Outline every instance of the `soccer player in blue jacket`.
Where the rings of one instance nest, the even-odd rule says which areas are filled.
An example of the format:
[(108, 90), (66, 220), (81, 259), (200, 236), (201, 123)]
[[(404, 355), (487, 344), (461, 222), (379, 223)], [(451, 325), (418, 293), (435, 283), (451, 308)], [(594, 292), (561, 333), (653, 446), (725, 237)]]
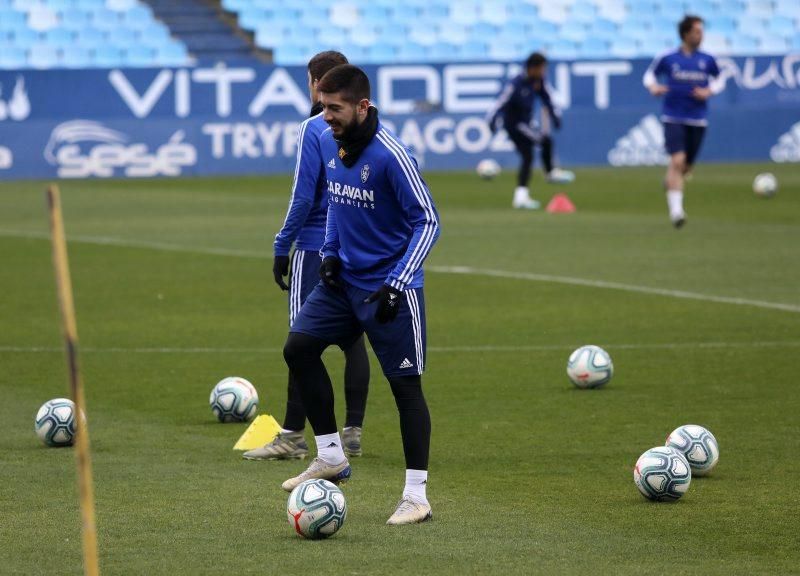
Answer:
[(349, 479), (352, 470), (342, 449), (335, 418), (332, 385), (320, 356), (330, 344), (346, 347), (366, 333), (392, 389), (398, 410), (406, 465), (406, 480), (402, 498), (387, 524), (407, 524), (425, 521), (432, 516), (426, 493), (431, 423), (420, 380), (426, 362), (426, 331), (422, 265), (439, 235), (439, 218), (428, 189), (409, 150), (379, 122), (377, 110), (370, 105), (370, 82), (362, 70), (347, 64), (328, 71), (317, 87), (323, 107), (323, 117), (331, 128), (321, 135), (321, 149), (325, 163), (329, 204), (326, 236), (322, 251), (321, 280), (297, 315), (284, 348), (284, 357), (301, 390), (304, 405), (315, 434), (317, 457), (305, 472), (282, 483), (288, 492), (307, 479), (322, 478), (339, 483)]
[[(319, 280), (318, 271), (321, 263), (320, 249), (324, 243), (328, 198), (324, 164), (322, 160), (319, 137), (328, 127), (322, 116), (316, 85), (327, 71), (348, 61), (340, 52), (326, 51), (315, 55), (308, 63), (309, 91), (313, 105), (310, 117), (299, 126), (297, 158), (292, 193), (285, 221), (274, 242), (273, 272), (275, 281), (280, 288), (289, 291), (289, 322), (292, 326), (301, 307)], [(345, 453), (349, 456), (361, 456), (361, 434), (366, 404), (370, 372), (369, 361), (363, 337), (355, 340), (343, 349), (345, 354), (345, 386), (346, 420), (342, 433)], [(253, 460), (303, 459), (309, 451), (303, 434), (306, 416), (298, 387), (290, 372), (286, 410), (282, 430), (275, 439), (261, 448), (245, 452), (243, 458)], [(295, 248), (291, 258), (291, 276), (288, 286), (283, 278), (289, 273), (289, 254), (293, 244)]]
[(656, 57), (644, 75), (643, 82), (652, 95), (664, 97), (661, 119), (664, 126), (665, 146), (670, 158), (665, 179), (666, 194), (670, 218), (675, 228), (681, 228), (687, 220), (683, 205), (684, 183), (696, 160), (703, 140), (707, 124), (708, 107), (707, 102), (713, 93), (709, 85), (709, 78), (718, 76), (720, 72), (716, 60), (710, 55), (699, 50), (703, 37), (703, 19), (688, 15), (677, 25), (682, 44), (679, 48)]
[[(521, 209), (538, 209), (541, 203), (531, 198), (528, 185), (533, 161), (533, 148), (537, 145), (541, 147), (541, 157), (547, 180), (552, 183), (568, 183), (574, 181), (574, 173), (553, 166), (553, 142), (550, 132), (550, 123), (558, 130), (561, 125), (561, 116), (552, 101), (546, 80), (547, 68), (547, 60), (543, 54), (536, 52), (528, 57), (525, 64), (525, 71), (508, 82), (499, 96), (494, 106), (486, 116), (492, 132), (496, 132), (500, 120), (520, 156), (520, 166), (512, 206)], [(535, 103), (538, 98), (542, 102), (541, 121), (534, 124)]]

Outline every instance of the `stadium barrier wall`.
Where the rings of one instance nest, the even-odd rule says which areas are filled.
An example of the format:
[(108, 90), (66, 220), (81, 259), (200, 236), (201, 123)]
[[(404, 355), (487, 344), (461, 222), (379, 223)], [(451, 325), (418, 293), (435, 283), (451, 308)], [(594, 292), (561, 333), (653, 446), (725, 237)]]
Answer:
[[(305, 67), (243, 66), (230, 63), (172, 69), (0, 71), (0, 179), (34, 178), (131, 177), (285, 173), (293, 170), (297, 127), (309, 112)], [(516, 163), (511, 145), (502, 132), (492, 136), (484, 119), (505, 79), (519, 71), (517, 64), (500, 63), (460, 64), (404, 64), (365, 67), (373, 85), (373, 98), (383, 118), (415, 152), (426, 170), (470, 169), (482, 158), (493, 157), (506, 167)], [(651, 165), (665, 162), (662, 131), (658, 119), (660, 103), (646, 92), (640, 80), (650, 61), (636, 60), (553, 62), (549, 74), (557, 103), (563, 110), (564, 126), (557, 136), (557, 149), (562, 165)], [(712, 99), (709, 132), (703, 154), (704, 160), (800, 162), (800, 53), (780, 56), (720, 58), (722, 93)]]

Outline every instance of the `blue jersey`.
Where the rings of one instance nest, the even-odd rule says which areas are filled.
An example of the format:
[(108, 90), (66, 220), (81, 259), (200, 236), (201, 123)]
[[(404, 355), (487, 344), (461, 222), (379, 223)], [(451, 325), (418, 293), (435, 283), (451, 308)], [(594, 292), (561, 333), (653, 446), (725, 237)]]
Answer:
[(494, 130), (497, 126), (498, 119), (503, 118), (503, 125), (506, 130), (528, 130), (533, 120), (535, 103), (539, 98), (548, 114), (557, 124), (559, 120), (558, 113), (552, 102), (547, 85), (544, 80), (532, 81), (524, 74), (520, 74), (508, 82), (499, 96), (494, 106), (488, 113), (488, 121)]
[(295, 171), (289, 207), (283, 226), (276, 236), (274, 243), (274, 255), (279, 256), (287, 256), (293, 243), (298, 250), (318, 251), (324, 242), (327, 207), (326, 185), (319, 138), (327, 126), (320, 113), (304, 121), (299, 128)]
[(360, 289), (373, 291), (385, 283), (399, 290), (423, 287), (423, 263), (440, 233), (439, 218), (428, 188), (419, 171), (416, 160), (396, 137), (378, 123), (377, 132), (351, 168), (347, 168), (338, 156), (339, 147), (330, 129), (324, 132), (320, 140), (326, 171), (329, 206), (325, 242), (321, 251), (323, 257), (336, 256), (342, 261), (341, 277), (348, 283)]
[(646, 87), (657, 80), (667, 85), (668, 91), (664, 96), (662, 115), (662, 122), (677, 123), (699, 126), (707, 126), (707, 101), (697, 99), (692, 96), (692, 92), (695, 87), (708, 87), (710, 77), (717, 77), (720, 71), (715, 59), (710, 55), (697, 50), (689, 55), (678, 49), (663, 54), (655, 59), (645, 74), (644, 81)]

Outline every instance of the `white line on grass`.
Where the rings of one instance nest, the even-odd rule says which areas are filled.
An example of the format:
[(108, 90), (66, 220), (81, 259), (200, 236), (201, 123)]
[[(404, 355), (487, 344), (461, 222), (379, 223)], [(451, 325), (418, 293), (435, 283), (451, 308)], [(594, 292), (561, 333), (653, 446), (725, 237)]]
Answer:
[[(710, 302), (754, 307), (796, 313), (800, 313), (800, 305), (734, 297), (721, 296), (685, 291), (566, 276), (476, 268), (464, 266), (446, 266), (428, 265), (425, 270), (437, 273), (481, 276), (589, 287)], [(167, 243), (96, 236), (69, 235), (67, 241), (105, 246), (131, 247), (164, 251), (211, 255), (265, 259), (269, 256), (264, 252), (237, 250), (233, 249), (196, 247)], [(50, 239), (47, 232), (24, 231), (0, 228), (0, 236), (40, 239)]]
[[(609, 350), (689, 349), (734, 349), (800, 347), (800, 341), (757, 341), (755, 342), (690, 342), (639, 344), (601, 344)], [(91, 353), (169, 354), (199, 354), (216, 353), (225, 354), (229, 353), (240, 354), (253, 353), (273, 354), (282, 353), (282, 348), (276, 347), (252, 348), (176, 347), (135, 347), (131, 348), (119, 347), (100, 348), (96, 347), (80, 348), (80, 352)], [(549, 351), (570, 351), (578, 346), (574, 344), (540, 345), (481, 345), (435, 346), (428, 347), (429, 352), (443, 353), (474, 352), (526, 352)], [(0, 346), (0, 353), (63, 353), (63, 347), (48, 347)]]

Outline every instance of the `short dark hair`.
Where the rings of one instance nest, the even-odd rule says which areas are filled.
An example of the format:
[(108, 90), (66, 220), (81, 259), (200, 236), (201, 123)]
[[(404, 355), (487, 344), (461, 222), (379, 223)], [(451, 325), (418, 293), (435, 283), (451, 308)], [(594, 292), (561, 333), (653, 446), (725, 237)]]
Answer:
[(324, 51), (317, 54), (310, 59), (307, 67), (312, 79), (312, 80), (320, 80), (328, 71), (337, 66), (348, 63), (347, 58), (341, 53), (337, 51)]
[(528, 57), (526, 61), (526, 68), (538, 67), (547, 63), (547, 59), (542, 53), (538, 52), (532, 52)]
[(681, 41), (689, 33), (694, 25), (698, 23), (705, 23), (701, 17), (693, 15), (685, 15), (683, 19), (679, 22), (678, 29), (679, 34)]
[(353, 65), (347, 64), (343, 64), (335, 67), (328, 71), (320, 80), (317, 86), (317, 91), (325, 94), (341, 93), (345, 101), (355, 104), (364, 99), (370, 99), (370, 83), (366, 74), (359, 68)]

